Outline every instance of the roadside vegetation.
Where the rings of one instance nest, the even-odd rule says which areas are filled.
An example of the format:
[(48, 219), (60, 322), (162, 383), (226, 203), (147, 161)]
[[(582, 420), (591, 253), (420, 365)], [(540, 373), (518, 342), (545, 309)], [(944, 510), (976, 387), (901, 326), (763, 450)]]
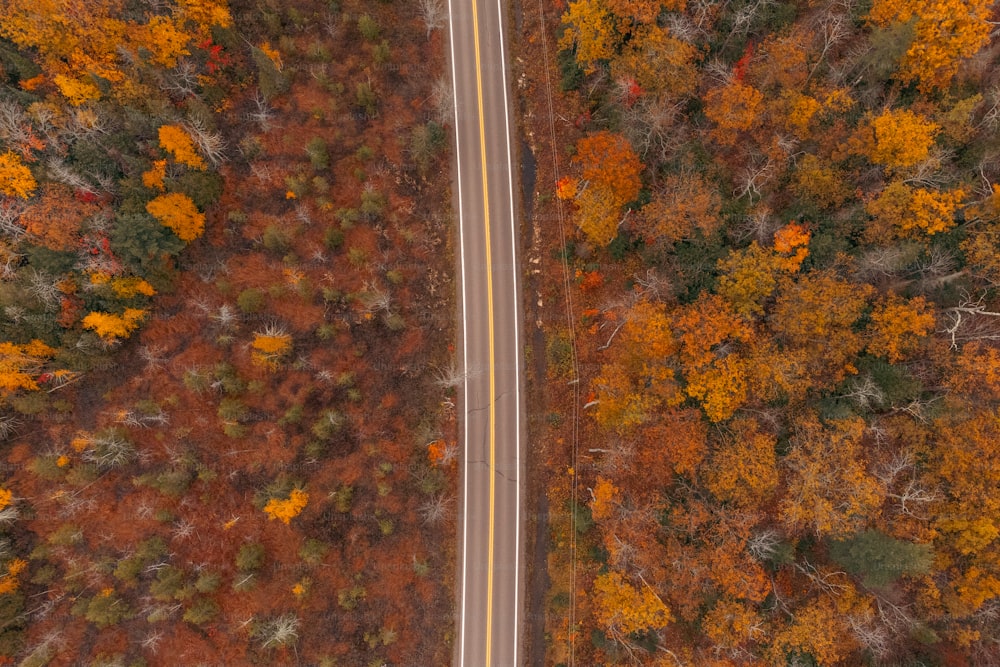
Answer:
[(247, 0), (39, 2), (0, 0), (0, 448), (3, 458), (0, 505), (0, 663), (30, 665), (445, 664), (449, 659), (454, 530), (454, 387), (440, 380), (451, 356), (453, 295), (445, 121), (447, 112), (441, 3)]
[(718, 2), (582, 0), (524, 6), (518, 79), (527, 104), (526, 129), (538, 166), (529, 258), (538, 274), (527, 301), (538, 302), (545, 343), (530, 350), (547, 368), (534, 437), (550, 510), (546, 664), (771, 665), (995, 665), (1000, 601), (1000, 489), (997, 256), (1000, 221), (1000, 93), (994, 7), (990, 2)]

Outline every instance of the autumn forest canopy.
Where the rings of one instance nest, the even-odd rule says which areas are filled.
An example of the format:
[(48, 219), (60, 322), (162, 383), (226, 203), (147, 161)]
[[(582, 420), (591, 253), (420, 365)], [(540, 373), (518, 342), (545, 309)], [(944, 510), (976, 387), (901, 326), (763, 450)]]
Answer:
[[(549, 501), (565, 511), (552, 520), (549, 660), (556, 663), (691, 665), (997, 665), (1000, 642), (1000, 383), (1000, 87), (994, 3), (983, 0), (754, 1), (740, 2), (570, 0), (552, 30), (552, 71), (559, 118), (554, 198), (538, 199), (548, 221), (566, 213), (570, 235), (552, 254), (552, 272), (566, 259), (575, 305), (571, 321), (555, 319), (547, 332)], [(574, 450), (566, 394), (579, 372), (583, 432)], [(573, 541), (580, 567), (571, 581), (567, 550)], [(542, 90), (534, 101), (536, 114), (546, 108)]]
[[(537, 372), (529, 463), (542, 479), (548, 508), (548, 589), (542, 592), (544, 664), (743, 666), (994, 665), (1000, 638), (1000, 9), (988, 0), (549, 0), (512, 6), (514, 84), (538, 182), (525, 219), (527, 338), (525, 366)], [(454, 295), (448, 149), (452, 121), (445, 4), (437, 0), (0, 0), (0, 664), (43, 665), (437, 665), (451, 659), (458, 369), (452, 361)]]
[(453, 326), (444, 120), (449, 116), (440, 3), (281, 0), (0, 0), (0, 618), (0, 665), (346, 665), (447, 663), (453, 540), (456, 375), (447, 352)]

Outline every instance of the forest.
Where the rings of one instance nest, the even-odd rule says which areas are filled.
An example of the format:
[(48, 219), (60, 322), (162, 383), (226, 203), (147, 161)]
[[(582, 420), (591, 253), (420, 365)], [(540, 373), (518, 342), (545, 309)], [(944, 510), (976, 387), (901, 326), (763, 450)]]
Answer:
[(528, 366), (541, 368), (531, 440), (548, 521), (543, 547), (545, 629), (535, 637), (547, 664), (738, 666), (1000, 665), (1000, 106), (997, 6), (988, 0), (556, 0), (524, 4), (515, 46), (526, 141), (537, 163), (537, 187), (531, 201), (529, 261), (537, 267), (525, 288), (541, 333), (527, 352)]
[(321, 0), (0, 0), (0, 588), (0, 664), (117, 666), (188, 665), (432, 665), (450, 661), (454, 549), (457, 372), (451, 365), (454, 309), (447, 137), (444, 124), (451, 116), (450, 79), (445, 77), (446, 13), (442, 2)]

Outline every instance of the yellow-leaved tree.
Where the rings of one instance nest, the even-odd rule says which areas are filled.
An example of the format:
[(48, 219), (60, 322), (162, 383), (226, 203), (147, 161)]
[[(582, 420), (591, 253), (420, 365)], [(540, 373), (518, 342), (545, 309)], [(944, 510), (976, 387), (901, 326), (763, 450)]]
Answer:
[(620, 573), (612, 570), (597, 577), (594, 583), (593, 591), (594, 612), (598, 622), (609, 636), (619, 641), (624, 640), (628, 635), (639, 631), (660, 629), (672, 620), (672, 616), (667, 606), (647, 583), (636, 587), (624, 579)]
[(864, 152), (873, 163), (883, 165), (890, 168), (902, 168), (916, 165), (928, 157), (935, 138), (940, 128), (938, 124), (909, 110), (888, 110), (870, 120), (864, 129), (865, 135), (862, 140)]
[(717, 125), (711, 132), (712, 138), (723, 146), (730, 146), (736, 143), (740, 133), (752, 130), (761, 123), (764, 106), (764, 95), (752, 86), (734, 80), (726, 85), (714, 88), (707, 92), (704, 98), (705, 115)]
[(85, 316), (81, 322), (83, 327), (94, 331), (103, 339), (109, 341), (115, 341), (119, 339), (126, 338), (136, 329), (145, 317), (147, 311), (142, 309), (126, 308), (122, 315), (94, 311)]
[(19, 345), (9, 342), (0, 342), (0, 397), (5, 397), (18, 389), (35, 390), (39, 388), (35, 378), (40, 372), (45, 362), (55, 354), (55, 350), (38, 340), (34, 340), (24, 345)]
[(29, 168), (23, 164), (20, 157), (11, 151), (0, 154), (0, 193), (7, 196), (13, 196), (27, 199), (33, 194), (37, 186), (36, 181)]
[(949, 85), (963, 59), (974, 55), (989, 42), (989, 36), (992, 29), (991, 15), (994, 2), (990, 0), (874, 0), (868, 19), (874, 24), (883, 28), (896, 24), (913, 22), (913, 39), (900, 63), (900, 77), (906, 81), (917, 81), (919, 89), (924, 92)]
[(276, 519), (281, 520), (284, 524), (289, 524), (291, 519), (299, 515), (306, 506), (308, 502), (309, 497), (308, 493), (300, 489), (293, 489), (290, 493), (288, 499), (283, 499), (271, 498), (265, 505), (264, 510), (271, 519)]
[(251, 345), (252, 350), (251, 356), (254, 363), (270, 368), (275, 368), (292, 349), (292, 339), (291, 335), (276, 327), (269, 327), (261, 332), (257, 332)]
[(866, 211), (876, 219), (866, 232), (866, 236), (873, 241), (887, 241), (894, 237), (916, 237), (927, 236), (950, 230), (956, 223), (956, 213), (967, 193), (961, 188), (948, 191), (933, 191), (922, 188), (913, 188), (900, 180), (896, 180), (891, 183), (873, 200), (866, 204)]
[(200, 237), (204, 233), (205, 215), (199, 211), (191, 198), (183, 193), (167, 193), (159, 196), (147, 203), (146, 210), (162, 224), (170, 229), (182, 240), (188, 242)]
[(935, 321), (934, 314), (925, 299), (920, 296), (907, 300), (894, 294), (890, 294), (877, 305), (872, 314), (869, 330), (870, 339), (867, 348), (869, 353), (878, 356), (884, 356), (892, 363), (903, 360), (917, 348), (922, 340), (934, 329)]
[(189, 133), (182, 127), (178, 125), (164, 125), (159, 128), (158, 133), (160, 146), (166, 151), (171, 154), (177, 162), (199, 170), (205, 170), (207, 166), (203, 159), (198, 153), (195, 147), (194, 142)]

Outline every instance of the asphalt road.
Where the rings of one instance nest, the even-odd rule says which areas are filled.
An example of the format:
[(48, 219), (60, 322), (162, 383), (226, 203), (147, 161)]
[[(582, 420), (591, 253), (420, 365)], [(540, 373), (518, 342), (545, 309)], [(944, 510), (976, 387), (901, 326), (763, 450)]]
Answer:
[(460, 399), (464, 418), (459, 517), (457, 629), (454, 664), (464, 667), (516, 666), (520, 664), (520, 600), (522, 596), (520, 484), (525, 436), (521, 382), (520, 305), (516, 248), (518, 243), (506, 66), (503, 0), (449, 0), (451, 55), (455, 101), (456, 193), (459, 216), (460, 354), (467, 378)]

